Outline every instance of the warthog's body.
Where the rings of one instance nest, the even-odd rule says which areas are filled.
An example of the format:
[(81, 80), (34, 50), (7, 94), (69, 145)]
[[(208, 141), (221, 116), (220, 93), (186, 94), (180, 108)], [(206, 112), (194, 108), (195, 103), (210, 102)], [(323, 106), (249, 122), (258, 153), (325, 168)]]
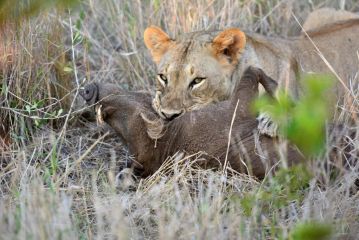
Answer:
[[(102, 117), (122, 138), (128, 146), (130, 151), (135, 157), (136, 163), (135, 167), (141, 169), (143, 178), (155, 172), (166, 159), (177, 152), (183, 152), (190, 154), (205, 151), (204, 160), (198, 163), (204, 168), (216, 168), (223, 165), (226, 155), (232, 118), (238, 101), (238, 106), (232, 127), (231, 142), (228, 153), (229, 166), (235, 170), (241, 172), (249, 173), (261, 179), (269, 168), (279, 161), (275, 139), (264, 136), (257, 136), (255, 132), (257, 125), (256, 119), (249, 111), (251, 100), (256, 96), (259, 82), (264, 86), (268, 93), (272, 94), (276, 87), (276, 83), (268, 77), (259, 69), (249, 68), (237, 85), (231, 99), (214, 105), (210, 105), (198, 111), (189, 112), (170, 122), (165, 123), (165, 129), (162, 137), (156, 140), (151, 139), (147, 132), (149, 123), (141, 116), (145, 116), (149, 119), (154, 120), (158, 118), (151, 106), (151, 96), (145, 93), (137, 92), (129, 92), (118, 89), (112, 85), (95, 83), (86, 87), (83, 96), (88, 102), (93, 104), (99, 101), (98, 105), (102, 105)], [(287, 153), (289, 164), (300, 161), (301, 157), (295, 148), (289, 147)]]

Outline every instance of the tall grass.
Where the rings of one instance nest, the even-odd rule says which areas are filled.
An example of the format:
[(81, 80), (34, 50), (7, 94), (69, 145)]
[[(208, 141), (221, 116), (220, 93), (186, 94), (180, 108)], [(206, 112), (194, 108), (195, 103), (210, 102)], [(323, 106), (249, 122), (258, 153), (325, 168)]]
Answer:
[[(298, 34), (300, 29), (291, 15), (292, 10), (299, 20), (304, 20), (309, 12), (319, 7), (330, 6), (359, 12), (358, 2), (354, 0), (340, 1), (283, 1), (279, 0), (261, 1), (248, 0), (244, 1), (224, 0), (167, 1), (151, 0), (146, 1), (88, 0), (70, 10), (48, 10), (35, 17), (24, 19), (15, 24), (8, 23), (1, 28), (1, 54), (10, 56), (1, 62), (0, 130), (11, 135), (11, 142), (8, 148), (0, 150), (0, 239), (129, 239), (190, 239), (278, 239), (297, 238), (303, 232), (308, 232), (308, 225), (318, 226), (314, 231), (323, 230), (323, 235), (328, 234), (337, 239), (355, 239), (359, 234), (359, 200), (355, 182), (358, 175), (358, 163), (337, 171), (327, 171), (334, 164), (328, 150), (319, 160), (307, 163), (312, 171), (309, 177), (298, 172), (293, 175), (303, 177), (294, 184), (293, 197), (289, 197), (281, 191), (289, 181), (270, 176), (262, 182), (244, 175), (230, 174), (224, 189), (220, 172), (197, 169), (185, 161), (175, 161), (151, 177), (133, 182), (129, 179), (118, 184), (117, 176), (121, 167), (133, 159), (113, 132), (105, 127), (100, 128), (82, 118), (82, 100), (73, 100), (80, 83), (94, 80), (114, 83), (124, 88), (152, 90), (155, 67), (141, 39), (145, 28), (152, 24), (160, 26), (173, 37), (183, 32), (206, 29), (214, 29), (234, 26), (268, 35), (290, 36)], [(358, 136), (349, 136), (348, 131), (358, 129), (357, 125), (343, 126), (343, 130), (334, 137), (345, 140), (327, 147), (337, 150), (338, 155), (349, 145), (352, 150), (347, 157), (352, 159), (358, 155), (359, 146)], [(340, 118), (345, 122), (354, 112), (343, 111)], [(134, 183), (136, 190), (125, 190)], [(353, 94), (358, 94), (358, 89), (352, 88)], [(192, 156), (193, 161), (200, 156)], [(166, 174), (168, 167), (172, 173)], [(331, 233), (326, 230), (329, 225)]]

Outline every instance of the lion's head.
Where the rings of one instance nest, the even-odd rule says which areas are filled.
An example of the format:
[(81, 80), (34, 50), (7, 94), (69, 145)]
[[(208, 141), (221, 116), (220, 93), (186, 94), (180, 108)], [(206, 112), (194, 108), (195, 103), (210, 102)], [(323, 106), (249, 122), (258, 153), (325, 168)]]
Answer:
[(238, 62), (239, 57), (245, 45), (246, 41), (245, 34), (237, 28), (228, 29), (221, 32), (197, 32), (186, 34), (176, 40), (172, 39), (158, 27), (151, 26), (144, 31), (144, 40), (147, 47), (150, 51), (155, 62), (156, 62), (158, 71), (156, 84), (157, 88), (155, 97), (153, 101), (153, 105), (155, 109), (161, 117), (170, 120), (175, 118), (187, 111), (195, 110), (209, 103), (223, 100), (228, 97), (234, 84), (231, 79), (232, 74)]

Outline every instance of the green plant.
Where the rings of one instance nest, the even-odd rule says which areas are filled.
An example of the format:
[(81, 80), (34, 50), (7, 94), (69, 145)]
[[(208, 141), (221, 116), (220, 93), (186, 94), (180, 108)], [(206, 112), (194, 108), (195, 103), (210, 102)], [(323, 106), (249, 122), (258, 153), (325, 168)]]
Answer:
[(284, 206), (293, 201), (301, 202), (305, 195), (304, 193), (309, 186), (309, 182), (312, 178), (312, 175), (308, 169), (305, 165), (301, 164), (287, 169), (283, 168), (279, 170), (273, 178), (266, 179), (261, 188), (255, 193), (250, 193), (245, 195), (241, 201), (241, 205), (246, 215), (250, 216), (254, 207), (259, 206), (265, 211), (270, 211), (274, 209), (278, 209)]
[(292, 229), (292, 230), (290, 234), (290, 239), (293, 240), (325, 240), (330, 239), (332, 232), (332, 226), (328, 224), (321, 223), (310, 221), (311, 222), (299, 223)]
[(330, 95), (330, 89), (334, 82), (332, 77), (324, 75), (312, 74), (306, 76), (302, 79), (303, 89), (304, 87), (303, 94), (296, 102), (284, 92), (280, 92), (276, 100), (264, 96), (255, 102), (255, 109), (262, 111), (267, 112), (278, 125), (280, 134), (298, 146), (303, 153), (307, 156), (311, 156), (319, 153), (322, 151), (325, 144), (325, 125), (329, 115), (329, 109), (331, 109), (331, 103), (330, 99), (334, 99)]
[(23, 18), (27, 17), (32, 16), (45, 9), (49, 9), (53, 6), (60, 8), (66, 8), (71, 7), (79, 3), (79, 0), (21, 0), (15, 1), (9, 0), (2, 0), (0, 3), (0, 25), (5, 23), (6, 21), (13, 20), (17, 21)]

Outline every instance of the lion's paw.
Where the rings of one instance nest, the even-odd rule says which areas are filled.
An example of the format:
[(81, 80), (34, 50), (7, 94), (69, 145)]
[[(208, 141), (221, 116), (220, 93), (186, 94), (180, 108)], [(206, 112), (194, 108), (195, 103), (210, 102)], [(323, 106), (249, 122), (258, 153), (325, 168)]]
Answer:
[(278, 133), (278, 125), (272, 121), (271, 117), (266, 113), (262, 113), (257, 117), (258, 125), (258, 129), (260, 134), (267, 135), (271, 137), (276, 137)]

